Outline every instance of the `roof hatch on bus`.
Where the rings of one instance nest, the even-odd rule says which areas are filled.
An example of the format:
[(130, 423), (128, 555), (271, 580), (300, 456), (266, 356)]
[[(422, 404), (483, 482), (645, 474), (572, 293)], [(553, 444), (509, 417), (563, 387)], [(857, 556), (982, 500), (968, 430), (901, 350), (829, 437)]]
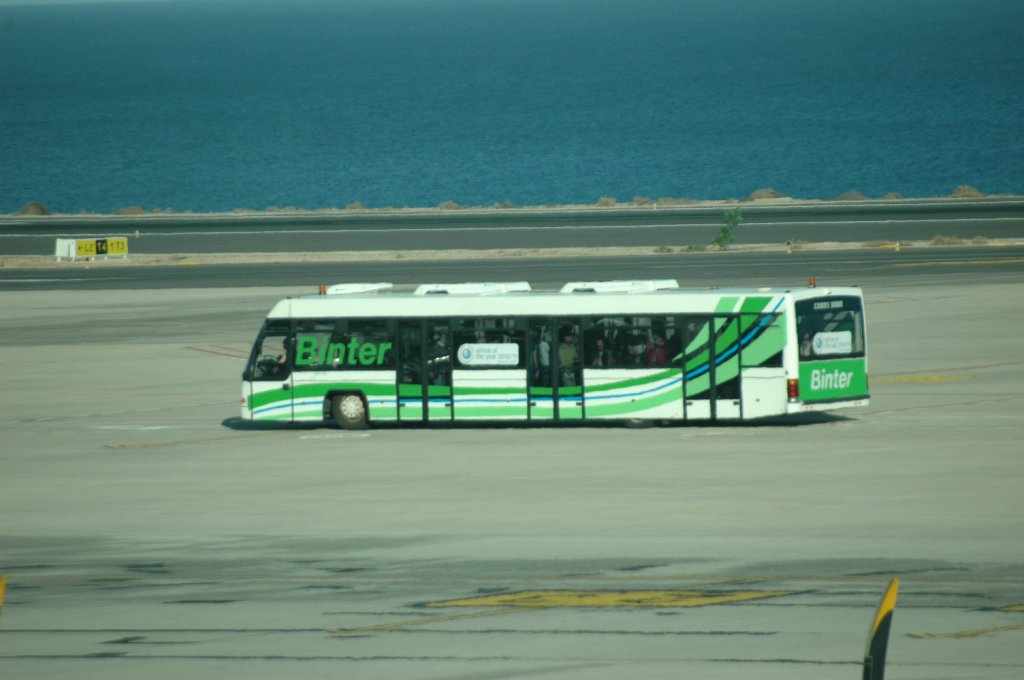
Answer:
[(365, 293), (391, 289), (394, 285), (389, 282), (379, 282), (377, 283), (350, 283), (336, 284), (329, 287), (325, 290), (327, 295), (343, 295)]
[(529, 283), (525, 281), (513, 282), (460, 283), (454, 284), (441, 283), (431, 284), (422, 284), (415, 289), (414, 294), (419, 295), (456, 294), (463, 295), (496, 295), (520, 292), (530, 292), (531, 288)]
[(662, 280), (631, 280), (609, 281), (575, 282), (569, 282), (560, 289), (560, 293), (566, 294), (577, 293), (631, 293), (648, 292), (657, 290), (678, 289), (679, 285), (675, 279), (664, 279)]

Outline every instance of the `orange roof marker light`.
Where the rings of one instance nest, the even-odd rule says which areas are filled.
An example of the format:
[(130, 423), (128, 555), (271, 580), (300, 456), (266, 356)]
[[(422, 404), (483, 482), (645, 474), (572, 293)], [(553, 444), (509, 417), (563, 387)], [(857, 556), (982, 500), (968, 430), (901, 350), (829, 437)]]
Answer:
[(808, 278), (808, 283), (809, 287), (816, 287), (816, 281), (815, 277), (812, 276)]

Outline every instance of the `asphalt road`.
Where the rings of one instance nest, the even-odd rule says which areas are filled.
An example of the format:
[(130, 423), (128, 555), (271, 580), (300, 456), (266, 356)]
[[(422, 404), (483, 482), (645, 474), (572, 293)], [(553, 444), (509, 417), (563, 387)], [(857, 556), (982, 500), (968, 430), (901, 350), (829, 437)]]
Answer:
[[(135, 267), (121, 262), (78, 263), (34, 269), (0, 269), (0, 375), (0, 571), (9, 581), (0, 634), (0, 664), (11, 677), (57, 678), (304, 677), (412, 678), (750, 678), (801, 680), (857, 677), (866, 629), (883, 587), (893, 575), (902, 579), (886, 675), (894, 680), (1018, 679), (1024, 671), (1019, 648), (1024, 622), (1021, 424), (1024, 246), (916, 247), (824, 251), (699, 253), (595, 258), (529, 258)], [(868, 295), (872, 405), (807, 421), (736, 427), (382, 429), (356, 434), (321, 428), (246, 428), (237, 418), (240, 367), (265, 312), (278, 297), (313, 291), (320, 282), (525, 279), (542, 288), (573, 279), (677, 277), (684, 286), (802, 284), (812, 274), (821, 285), (859, 283)]]
[[(1018, 680), (1024, 673), (1020, 644), (1024, 629), (1024, 519), (1020, 339), (1024, 326), (1021, 270), (950, 263), (864, 271), (871, 352), (871, 405), (832, 416), (742, 427), (382, 428), (356, 434), (311, 427), (248, 428), (237, 421), (241, 365), (267, 308), (293, 287), (0, 291), (0, 571), (9, 581), (0, 630), (0, 664), (5, 678), (400, 678), (412, 680), (757, 678), (761, 680), (856, 679), (872, 612), (891, 576), (903, 580), (891, 636), (886, 676), (892, 680)], [(555, 280), (563, 271), (536, 271), (533, 280)]]
[[(348, 212), (284, 215), (157, 215), (105, 217), (0, 218), (0, 255), (47, 255), (53, 253), (55, 238), (130, 236), (129, 249), (134, 254), (261, 252), (390, 251), (472, 249), (660, 246), (678, 247), (707, 245), (720, 231), (726, 206), (649, 208), (410, 211), (406, 212)], [(940, 234), (968, 239), (979, 237), (996, 239), (1024, 237), (1024, 199), (989, 199), (969, 201), (940, 200), (924, 201), (776, 205), (740, 204), (744, 221), (735, 231), (736, 243), (783, 243), (788, 241), (864, 243), (878, 241), (927, 241)]]
[(1005, 281), (1020, 281), (1024, 272), (1024, 246), (950, 246), (942, 247), (866, 248), (831, 250), (798, 250), (788, 255), (781, 249), (773, 252), (724, 251), (720, 252), (657, 254), (641, 256), (480, 258), (429, 260), (407, 259), (361, 262), (309, 262), (135, 266), (117, 261), (93, 263), (73, 263), (38, 269), (0, 268), (0, 290), (16, 291), (72, 289), (76, 290), (253, 287), (307, 287), (312, 294), (319, 284), (386, 280), (397, 284), (429, 282), (527, 280), (536, 288), (558, 287), (567, 281), (650, 278), (676, 278), (683, 287), (801, 285), (812, 275), (823, 285), (917, 285)]

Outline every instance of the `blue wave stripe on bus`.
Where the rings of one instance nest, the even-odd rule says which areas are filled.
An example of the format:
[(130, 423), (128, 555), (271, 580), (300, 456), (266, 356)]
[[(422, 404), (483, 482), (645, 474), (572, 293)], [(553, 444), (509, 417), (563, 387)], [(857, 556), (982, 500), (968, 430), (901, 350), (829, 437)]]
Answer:
[(261, 414), (281, 409), (289, 409), (293, 407), (290, 401), (286, 401), (284, 402), (279, 402), (253, 410), (253, 414)]
[(682, 382), (682, 376), (680, 375), (662, 383), (657, 384), (647, 389), (630, 392), (613, 392), (605, 394), (586, 394), (586, 401), (593, 401), (628, 398), (646, 396), (658, 392), (664, 391)]

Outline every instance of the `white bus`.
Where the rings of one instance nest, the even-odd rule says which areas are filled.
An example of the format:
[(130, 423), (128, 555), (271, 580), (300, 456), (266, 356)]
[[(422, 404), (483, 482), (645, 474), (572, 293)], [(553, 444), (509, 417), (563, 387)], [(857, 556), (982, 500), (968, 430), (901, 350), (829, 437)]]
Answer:
[(566, 422), (608, 420), (675, 420), (734, 421), (866, 405), (869, 399), (863, 294), (855, 287), (815, 287), (684, 290), (674, 280), (571, 282), (558, 291), (532, 291), (526, 282), (423, 285), (403, 291), (387, 283), (338, 285), (320, 295), (283, 299), (272, 308), (256, 340), (242, 378), (242, 417), (253, 421), (332, 422), (345, 429), (361, 429), (376, 423), (454, 423), (477, 421)]

